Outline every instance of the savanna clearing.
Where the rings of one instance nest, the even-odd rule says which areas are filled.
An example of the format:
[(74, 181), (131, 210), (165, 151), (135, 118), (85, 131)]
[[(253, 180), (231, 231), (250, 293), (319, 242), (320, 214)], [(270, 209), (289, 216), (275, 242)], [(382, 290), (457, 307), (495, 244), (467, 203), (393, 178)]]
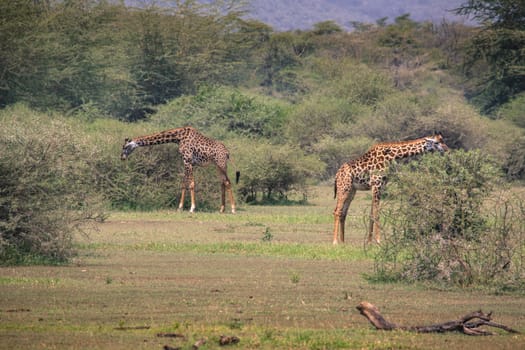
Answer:
[[(0, 349), (161, 349), (166, 345), (174, 348), (189, 349), (200, 339), (207, 339), (200, 349), (217, 349), (220, 335), (237, 336), (241, 342), (228, 347), (247, 349), (440, 349), (517, 349), (525, 347), (525, 336), (498, 332), (492, 337), (471, 337), (460, 334), (417, 334), (399, 331), (378, 333), (355, 308), (363, 299), (377, 305), (390, 321), (403, 325), (424, 325), (453, 320), (475, 310), (494, 311), (495, 320), (525, 333), (525, 297), (521, 295), (496, 295), (486, 291), (444, 290), (422, 286), (374, 283), (364, 277), (373, 270), (373, 247), (365, 248), (364, 243), (370, 200), (369, 193), (358, 193), (351, 207), (347, 221), (347, 243), (341, 246), (332, 246), (332, 212), (334, 204), (331, 185), (316, 188), (308, 206), (242, 206), (236, 215), (215, 213), (162, 211), (148, 212), (112, 212), (108, 220), (87, 236), (77, 238), (78, 256), (70, 266), (5, 267), (0, 269)], [(179, 337), (160, 337), (159, 334), (171, 334)]]

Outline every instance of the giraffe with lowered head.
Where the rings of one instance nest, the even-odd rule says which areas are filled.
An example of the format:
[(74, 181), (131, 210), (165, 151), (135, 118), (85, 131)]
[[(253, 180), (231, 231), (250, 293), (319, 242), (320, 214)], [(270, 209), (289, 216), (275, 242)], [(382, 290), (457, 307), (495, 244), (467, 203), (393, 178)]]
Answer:
[[(210, 164), (215, 164), (217, 168), (221, 182), (221, 204), (220, 213), (224, 212), (225, 206), (225, 195), (228, 191), (232, 214), (236, 211), (231, 183), (227, 175), (227, 163), (230, 158), (229, 152), (223, 143), (212, 139), (205, 136), (192, 127), (188, 126), (163, 131), (154, 134), (132, 138), (126, 138), (122, 150), (121, 159), (126, 160), (131, 153), (138, 147), (148, 146), (169, 143), (175, 143), (179, 144), (179, 152), (182, 156), (184, 167), (184, 174), (181, 197), (178, 210), (182, 210), (185, 196), (186, 189), (189, 188), (191, 197), (191, 205), (190, 212), (194, 212), (195, 208), (195, 196), (194, 192), (195, 184), (193, 173), (193, 166), (206, 166)], [(240, 172), (236, 171), (236, 183), (238, 183)]]
[(368, 242), (371, 242), (374, 234), (376, 242), (380, 244), (379, 207), (381, 192), (386, 183), (386, 171), (390, 162), (396, 159), (407, 158), (423, 153), (437, 151), (442, 153), (448, 150), (441, 133), (438, 132), (430, 136), (408, 141), (379, 143), (373, 146), (363, 155), (342, 165), (336, 174), (334, 188), (334, 196), (338, 199), (334, 213), (334, 230), (333, 245), (344, 241), (345, 222), (349, 207), (355, 195), (357, 190), (372, 190), (372, 204), (368, 236)]

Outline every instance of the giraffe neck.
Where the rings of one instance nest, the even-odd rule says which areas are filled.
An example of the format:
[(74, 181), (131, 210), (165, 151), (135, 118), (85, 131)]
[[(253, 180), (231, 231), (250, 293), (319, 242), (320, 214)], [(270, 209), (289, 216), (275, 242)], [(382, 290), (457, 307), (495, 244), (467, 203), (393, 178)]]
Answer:
[(138, 137), (131, 139), (139, 146), (147, 146), (163, 144), (168, 143), (179, 143), (188, 136), (188, 128), (179, 128), (164, 131), (157, 133)]
[(349, 161), (349, 164), (358, 165), (358, 168), (365, 170), (385, 170), (393, 160), (415, 156), (426, 151), (426, 140), (424, 138), (408, 141), (381, 143), (377, 144), (362, 156), (356, 160)]
[(411, 157), (425, 152), (428, 149), (426, 148), (427, 142), (424, 138), (414, 140), (380, 144), (378, 145), (385, 155), (386, 160), (390, 160), (399, 159)]

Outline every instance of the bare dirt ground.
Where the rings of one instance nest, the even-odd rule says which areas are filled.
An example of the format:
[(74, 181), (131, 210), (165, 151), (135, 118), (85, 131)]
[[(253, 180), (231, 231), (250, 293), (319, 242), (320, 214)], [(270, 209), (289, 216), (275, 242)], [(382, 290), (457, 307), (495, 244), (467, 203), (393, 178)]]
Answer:
[[(238, 214), (157, 212), (147, 213), (114, 213), (98, 230), (78, 239), (79, 255), (70, 266), (44, 266), (0, 268), (0, 349), (162, 349), (165, 345), (189, 350), (197, 340), (207, 339), (201, 349), (217, 349), (220, 335), (234, 335), (241, 340), (231, 348), (248, 349), (349, 349), (353, 348), (388, 349), (455, 349), (474, 348), (514, 349), (525, 348), (525, 336), (502, 333), (488, 337), (470, 337), (459, 334), (436, 334), (422, 335), (403, 332), (378, 332), (354, 309), (363, 299), (375, 304), (389, 321), (405, 325), (429, 324), (452, 320), (474, 310), (494, 311), (495, 320), (525, 332), (525, 297), (517, 295), (496, 295), (481, 291), (445, 291), (418, 286), (370, 283), (363, 276), (373, 270), (372, 250), (362, 251), (366, 227), (362, 217), (368, 209), (369, 197), (360, 193), (347, 224), (349, 236), (346, 246), (336, 247), (331, 246), (332, 202), (328, 194), (314, 199), (312, 206), (294, 207), (243, 207)], [(179, 335), (175, 338), (159, 337), (163, 334)]]

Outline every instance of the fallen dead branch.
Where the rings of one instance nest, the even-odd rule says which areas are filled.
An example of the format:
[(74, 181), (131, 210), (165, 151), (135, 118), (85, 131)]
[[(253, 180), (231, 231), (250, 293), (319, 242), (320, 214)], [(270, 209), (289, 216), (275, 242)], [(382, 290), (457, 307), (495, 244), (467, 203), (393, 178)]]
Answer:
[(426, 326), (399, 326), (393, 323), (389, 322), (382, 316), (377, 307), (370, 303), (366, 302), (362, 302), (356, 307), (360, 313), (368, 319), (377, 330), (403, 330), (421, 333), (429, 333), (460, 332), (469, 335), (477, 336), (482, 335), (492, 335), (495, 333), (479, 328), (485, 326), (499, 328), (511, 333), (519, 333), (518, 331), (504, 325), (492, 321), (492, 312), (485, 314), (481, 310), (470, 313), (457, 320)]

